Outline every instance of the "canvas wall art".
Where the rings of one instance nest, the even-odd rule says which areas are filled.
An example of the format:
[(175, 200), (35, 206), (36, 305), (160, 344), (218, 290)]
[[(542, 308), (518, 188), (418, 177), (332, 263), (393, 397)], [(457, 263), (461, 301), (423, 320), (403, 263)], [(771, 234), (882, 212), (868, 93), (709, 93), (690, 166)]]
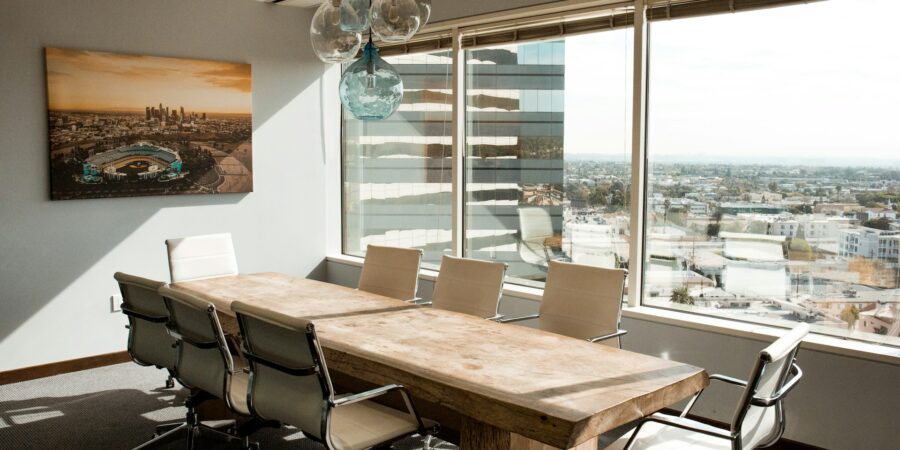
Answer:
[(164, 195), (234, 193), (251, 192), (253, 187), (252, 164), (251, 66), (241, 63), (120, 54), (70, 49), (46, 48), (51, 182), (51, 198), (55, 200)]

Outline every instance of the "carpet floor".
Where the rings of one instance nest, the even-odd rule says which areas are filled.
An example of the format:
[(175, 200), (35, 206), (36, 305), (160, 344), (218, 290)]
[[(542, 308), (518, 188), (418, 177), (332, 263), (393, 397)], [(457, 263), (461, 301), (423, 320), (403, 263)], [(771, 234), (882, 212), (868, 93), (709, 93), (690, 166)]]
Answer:
[[(130, 449), (150, 439), (157, 424), (183, 420), (186, 409), (181, 405), (189, 392), (177, 384), (175, 389), (164, 389), (165, 373), (152, 367), (142, 367), (132, 363), (126, 363), (0, 386), (0, 448), (19, 449)], [(290, 427), (278, 429), (264, 429), (252, 435), (252, 440), (259, 442), (261, 449), (290, 449), (294, 450), (323, 449), (321, 445), (304, 437), (298, 430)], [(226, 444), (201, 436), (197, 448), (239, 448), (238, 444)], [(406, 441), (395, 444), (396, 450), (404, 450), (414, 447), (415, 441)], [(157, 448), (164, 449), (185, 448), (185, 442), (181, 440)]]

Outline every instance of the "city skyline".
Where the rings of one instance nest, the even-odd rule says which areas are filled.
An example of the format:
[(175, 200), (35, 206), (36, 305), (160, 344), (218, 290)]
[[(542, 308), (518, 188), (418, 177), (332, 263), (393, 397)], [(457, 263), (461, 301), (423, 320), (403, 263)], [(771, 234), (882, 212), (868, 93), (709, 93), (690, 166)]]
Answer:
[(48, 95), (48, 108), (55, 111), (108, 112), (121, 113), (126, 112), (143, 113), (145, 105), (163, 104), (182, 106), (197, 113), (251, 115), (251, 70), (249, 64), (136, 55), (129, 55), (70, 49), (46, 48)]

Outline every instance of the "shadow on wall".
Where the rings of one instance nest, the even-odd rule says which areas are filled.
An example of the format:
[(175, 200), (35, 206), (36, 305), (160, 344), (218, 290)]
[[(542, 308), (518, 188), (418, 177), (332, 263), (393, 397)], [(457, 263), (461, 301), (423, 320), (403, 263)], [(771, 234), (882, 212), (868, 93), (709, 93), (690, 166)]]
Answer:
[[(137, 2), (97, 0), (90, 7), (62, 0), (38, 0), (31, 2), (8, 2), (0, 6), (0, 23), (6, 42), (0, 61), (2, 75), (0, 117), (0, 193), (3, 212), (0, 216), (0, 308), (0, 343), (107, 257), (122, 270), (137, 268), (137, 274), (165, 273), (166, 262), (163, 239), (189, 233), (231, 231), (229, 223), (208, 218), (202, 208), (252, 203), (255, 210), (233, 208), (224, 212), (246, 229), (253, 229), (260, 219), (253, 211), (284, 209), (272, 196), (285, 195), (270, 187), (265, 194), (259, 194), (260, 179), (267, 178), (267, 186), (290, 169), (276, 160), (291, 143), (309, 141), (294, 124), (304, 109), (294, 103), (290, 119), (278, 115), (310, 89), (316, 89), (325, 67), (315, 58), (305, 39), (311, 12), (238, 0), (216, 0)], [(252, 64), (253, 90), (254, 168), (257, 176), (256, 194), (197, 195), (61, 201), (49, 201), (49, 179), (44, 46), (177, 57), (244, 61)], [(166, 219), (157, 230), (141, 230), (141, 226), (162, 210), (189, 207), (187, 219)], [(111, 291), (66, 293), (65, 300), (84, 305), (89, 297), (105, 303), (114, 286), (111, 272), (101, 281), (109, 284)], [(255, 132), (267, 126), (278, 127), (277, 134), (266, 130), (260, 143)], [(273, 252), (282, 251), (279, 236), (269, 236)], [(158, 246), (145, 255), (146, 242), (158, 240)], [(41, 340), (28, 339), (36, 352)], [(91, 288), (101, 282), (92, 274)]]

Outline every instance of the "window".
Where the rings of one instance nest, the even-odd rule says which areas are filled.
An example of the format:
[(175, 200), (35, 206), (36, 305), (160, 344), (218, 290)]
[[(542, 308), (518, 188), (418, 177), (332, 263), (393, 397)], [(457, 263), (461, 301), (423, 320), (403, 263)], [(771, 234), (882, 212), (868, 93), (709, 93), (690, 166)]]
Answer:
[(466, 257), (504, 261), (509, 265), (508, 275), (517, 283), (541, 286), (546, 277), (548, 261), (554, 259), (607, 267), (626, 267), (628, 256), (628, 202), (630, 179), (629, 110), (626, 99), (630, 99), (628, 49), (631, 43), (630, 32), (622, 29), (544, 42), (517, 44), (473, 49), (465, 51), (466, 70), (465, 251)]
[(451, 250), (451, 216), (452, 212), (451, 169), (452, 124), (451, 119), (452, 91), (452, 63), (449, 51), (393, 56), (384, 58), (402, 75), (405, 91), (399, 111), (384, 121), (360, 121), (345, 112), (343, 126), (343, 227), (344, 253), (363, 257), (367, 244), (422, 248), (426, 264), (439, 264), (441, 255)]
[(884, 131), (896, 128), (896, 105), (900, 103), (900, 32), (891, 18), (900, 11), (896, 2), (883, 0), (861, 3), (850, 0), (832, 0), (805, 5), (652, 23), (649, 55), (648, 177), (644, 304), (788, 327), (799, 320), (809, 322), (817, 332), (900, 345), (899, 269), (896, 253), (886, 252), (883, 247), (898, 240), (900, 225), (895, 219), (900, 183), (900, 151)]
[[(362, 256), (368, 243), (423, 248), (426, 263), (435, 267), (444, 253), (508, 263), (510, 282), (542, 288), (550, 260), (632, 269), (643, 261), (642, 284), (632, 303), (775, 326), (809, 322), (815, 332), (900, 347), (900, 152), (889, 131), (896, 127), (900, 88), (900, 31), (891, 20), (900, 14), (900, 2), (835, 0), (746, 11), (759, 3), (697, 0), (654, 5), (648, 12), (650, 27), (645, 68), (634, 53), (633, 17), (629, 8), (563, 18), (523, 20), (520, 28), (510, 30), (507, 22), (462, 30), (459, 54), (446, 50), (387, 57), (404, 78), (406, 92), (400, 111), (386, 121), (362, 123), (344, 115), (344, 253)], [(634, 64), (647, 73), (647, 105), (632, 105)], [(453, 40), (446, 36), (392, 48), (392, 52), (446, 48)], [(632, 145), (633, 121), (647, 119), (646, 149)], [(647, 163), (644, 187), (631, 182), (641, 156)], [(643, 234), (631, 236), (632, 219), (644, 212)], [(464, 182), (454, 191), (451, 170), (455, 158)], [(453, 211), (461, 212), (463, 229), (453, 229)], [(631, 205), (633, 189), (645, 210)], [(461, 133), (454, 152), (453, 129)], [(462, 71), (454, 82), (453, 61)], [(455, 98), (463, 114), (453, 115)]]

